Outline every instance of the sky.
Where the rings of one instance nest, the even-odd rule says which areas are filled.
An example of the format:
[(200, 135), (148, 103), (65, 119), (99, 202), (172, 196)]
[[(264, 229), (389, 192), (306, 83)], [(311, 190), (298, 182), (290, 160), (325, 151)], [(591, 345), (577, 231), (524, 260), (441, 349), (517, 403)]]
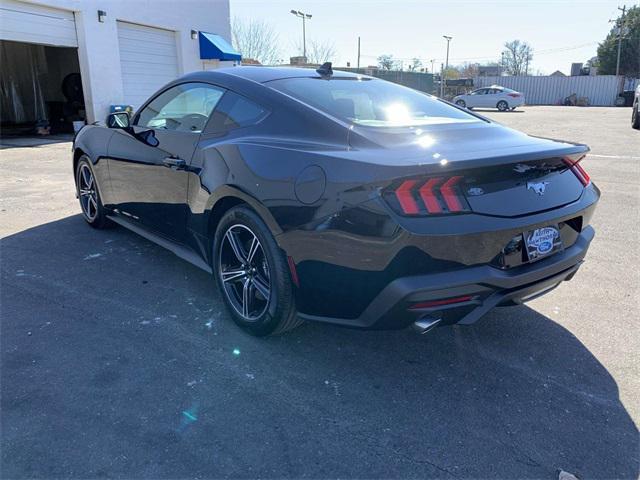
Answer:
[(291, 8), (314, 15), (307, 23), (307, 40), (334, 42), (337, 53), (334, 65), (343, 66), (348, 62), (355, 67), (357, 58), (357, 37), (361, 37), (361, 67), (377, 64), (376, 58), (382, 54), (390, 54), (408, 64), (413, 57), (418, 57), (430, 69), (431, 59), (435, 59), (436, 71), (445, 60), (446, 42), (442, 35), (451, 36), (449, 63), (456, 65), (464, 62), (481, 63), (499, 61), (504, 42), (516, 39), (527, 41), (535, 49), (531, 73), (551, 74), (556, 70), (569, 74), (571, 62), (584, 62), (596, 55), (597, 43), (605, 38), (611, 27), (610, 21), (618, 16), (617, 6), (623, 6), (624, 0), (555, 0), (482, 0), (476, 1), (444, 0), (440, 1), (422, 0), (263, 0), (230, 0), (231, 18), (263, 20), (272, 25), (278, 33), (281, 56), (288, 63), (289, 56), (298, 55), (297, 46), (302, 44), (302, 20), (290, 14)]

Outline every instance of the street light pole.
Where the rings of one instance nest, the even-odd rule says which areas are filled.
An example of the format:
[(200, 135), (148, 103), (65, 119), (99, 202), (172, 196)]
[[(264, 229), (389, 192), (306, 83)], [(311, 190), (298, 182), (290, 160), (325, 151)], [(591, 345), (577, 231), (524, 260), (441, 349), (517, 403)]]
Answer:
[(453, 37), (449, 36), (443, 35), (443, 38), (445, 38), (447, 42), (446, 59), (445, 63), (445, 67), (442, 73), (441, 78), (441, 98), (444, 98), (444, 89), (446, 81), (446, 73), (448, 69), (449, 49), (450, 41), (451, 41)]
[(618, 42), (617, 53), (616, 72), (616, 76), (618, 76), (619, 72), (621, 52), (622, 39), (624, 32), (625, 21), (626, 5), (624, 5), (623, 8), (617, 8), (622, 11), (622, 15), (620, 20), (618, 24)]
[(290, 9), (290, 13), (302, 19), (303, 33), (303, 56), (305, 59), (305, 63), (306, 61), (306, 19), (311, 19), (312, 15), (311, 14), (307, 14), (301, 11), (291, 10)]

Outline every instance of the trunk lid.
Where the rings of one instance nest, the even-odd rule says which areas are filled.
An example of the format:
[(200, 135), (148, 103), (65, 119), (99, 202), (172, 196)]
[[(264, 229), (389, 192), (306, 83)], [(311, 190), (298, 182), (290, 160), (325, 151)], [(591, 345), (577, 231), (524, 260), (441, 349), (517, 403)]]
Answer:
[(464, 179), (461, 193), (465, 198), (473, 212), (491, 215), (512, 217), (529, 214), (560, 207), (580, 199), (584, 186), (560, 156), (547, 159), (476, 169), (461, 173)]
[[(397, 213), (408, 215), (424, 215), (472, 212), (494, 216), (513, 217), (531, 214), (563, 206), (580, 199), (584, 186), (567, 163), (567, 159), (575, 161), (589, 151), (586, 146), (530, 136), (494, 123), (475, 122), (466, 124), (438, 125), (423, 131), (419, 129), (405, 129), (377, 131), (370, 128), (354, 127), (349, 140), (358, 158), (391, 180), (383, 188), (383, 196)], [(462, 205), (463, 209), (450, 208), (458, 202)]]

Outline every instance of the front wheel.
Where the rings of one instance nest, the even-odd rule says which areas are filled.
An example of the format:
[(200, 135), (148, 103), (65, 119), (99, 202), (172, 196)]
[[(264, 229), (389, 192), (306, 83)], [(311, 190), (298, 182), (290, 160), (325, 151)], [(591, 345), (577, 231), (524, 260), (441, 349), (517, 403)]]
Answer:
[(245, 206), (237, 206), (228, 211), (219, 222), (215, 235), (213, 249), (214, 274), (226, 305), (235, 323), (252, 335), (261, 336), (280, 333), (294, 328), (303, 322), (298, 319), (294, 301), (293, 288), (287, 262), (267, 226), (257, 214)]
[(633, 109), (631, 122), (632, 124), (632, 128), (636, 129), (640, 129), (640, 105), (635, 105)]
[(462, 108), (466, 108), (466, 102), (464, 100), (460, 99), (461, 100), (456, 101), (456, 105), (460, 106)]
[(497, 103), (497, 108), (498, 110), (503, 112), (508, 110), (509, 108), (509, 106), (507, 102), (503, 100), (502, 100)]
[(76, 182), (77, 196), (79, 200), (83, 216), (85, 220), (91, 227), (99, 229), (107, 228), (113, 225), (111, 221), (107, 218), (105, 209), (101, 201), (98, 184), (92, 169), (92, 165), (90, 160), (86, 155), (82, 155), (78, 161), (76, 168)]

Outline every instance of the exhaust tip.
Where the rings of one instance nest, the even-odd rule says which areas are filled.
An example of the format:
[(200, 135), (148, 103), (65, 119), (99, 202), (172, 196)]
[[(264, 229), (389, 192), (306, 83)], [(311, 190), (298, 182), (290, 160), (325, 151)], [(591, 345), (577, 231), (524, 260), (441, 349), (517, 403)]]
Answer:
[(418, 320), (413, 324), (413, 328), (417, 333), (421, 334), (425, 334), (433, 329), (438, 326), (441, 322), (443, 318), (438, 318), (430, 316), (426, 316)]

